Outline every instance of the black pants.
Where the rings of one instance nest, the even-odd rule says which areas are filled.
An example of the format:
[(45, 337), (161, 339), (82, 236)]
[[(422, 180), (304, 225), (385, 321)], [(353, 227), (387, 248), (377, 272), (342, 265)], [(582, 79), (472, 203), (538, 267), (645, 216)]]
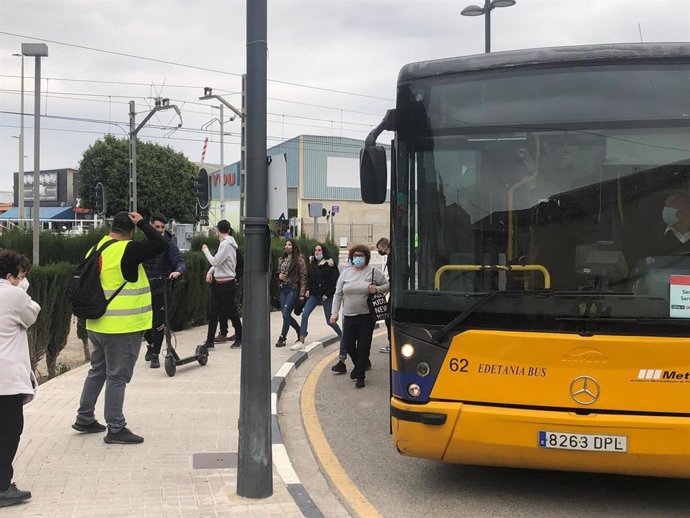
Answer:
[(347, 352), (355, 366), (354, 371), (356, 379), (364, 379), (366, 368), (369, 363), (370, 352), (374, 327), (374, 322), (368, 313), (363, 315), (347, 316), (344, 320), (343, 338)]
[(236, 303), (236, 280), (228, 283), (218, 284), (214, 278), (211, 288), (208, 316), (209, 320), (206, 344), (213, 344), (214, 339), (219, 320), (222, 322), (228, 318), (230, 319), (235, 330), (236, 340), (241, 340), (242, 336), (242, 326)]
[(24, 424), (23, 413), (23, 395), (0, 395), (0, 491), (6, 491), (9, 487), (13, 477), (13, 470), (12, 463), (16, 454)]
[(165, 318), (164, 295), (163, 293), (152, 293), (152, 329), (148, 330), (144, 333), (144, 337), (151, 348), (152, 354), (159, 355), (161, 350), (162, 344), (165, 334)]

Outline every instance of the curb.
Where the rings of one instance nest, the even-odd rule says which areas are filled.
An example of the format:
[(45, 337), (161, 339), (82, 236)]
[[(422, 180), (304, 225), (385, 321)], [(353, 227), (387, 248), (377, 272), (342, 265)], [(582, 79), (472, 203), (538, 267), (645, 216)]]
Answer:
[[(272, 440), (272, 457), (278, 473), (300, 510), (306, 518), (324, 518), (323, 514), (304, 487), (293, 467), (285, 446), (280, 428), (277, 411), (278, 403), (282, 392), (290, 375), (306, 361), (315, 349), (322, 349), (340, 341), (338, 335), (331, 335), (326, 338), (315, 341), (306, 346), (304, 350), (296, 352), (286, 361), (271, 379), (271, 418)], [(375, 329), (384, 325), (384, 321), (378, 321), (375, 325)]]

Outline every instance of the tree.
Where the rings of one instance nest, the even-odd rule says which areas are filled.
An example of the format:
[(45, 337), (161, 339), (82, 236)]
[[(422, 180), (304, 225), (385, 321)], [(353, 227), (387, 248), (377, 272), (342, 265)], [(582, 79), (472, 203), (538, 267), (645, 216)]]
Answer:
[[(167, 146), (137, 141), (137, 183), (138, 211), (145, 215), (155, 212), (163, 213), (167, 217), (180, 222), (196, 222), (194, 189), (197, 172), (196, 166), (180, 153)], [(85, 206), (94, 207), (94, 187), (100, 181), (105, 186), (107, 201), (106, 217), (110, 217), (120, 211), (129, 210), (129, 170), (128, 141), (107, 134), (103, 139), (99, 139), (85, 151), (79, 164), (80, 176), (79, 192)]]

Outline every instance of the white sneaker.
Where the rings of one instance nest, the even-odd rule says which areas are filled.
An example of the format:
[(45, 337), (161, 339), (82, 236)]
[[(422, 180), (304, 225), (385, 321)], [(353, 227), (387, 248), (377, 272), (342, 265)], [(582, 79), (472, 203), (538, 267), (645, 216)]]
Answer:
[(381, 353), (390, 353), (390, 346), (384, 346), (386, 347), (381, 347), (380, 350)]
[(291, 352), (292, 351), (300, 351), (304, 349), (305, 348), (305, 344), (299, 341), (290, 347)]

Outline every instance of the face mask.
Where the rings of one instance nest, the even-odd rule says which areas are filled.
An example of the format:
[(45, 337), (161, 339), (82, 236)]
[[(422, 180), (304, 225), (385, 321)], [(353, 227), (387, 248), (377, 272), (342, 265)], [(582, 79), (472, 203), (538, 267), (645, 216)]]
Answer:
[(21, 289), (26, 292), (28, 289), (30, 285), (28, 279), (24, 278), (18, 283), (17, 287)]
[(662, 213), (662, 219), (667, 225), (672, 226), (676, 224), (679, 220), (677, 216), (677, 209), (669, 207), (664, 207)]
[(353, 260), (353, 265), (356, 267), (360, 268), (364, 266), (365, 264), (365, 258), (363, 257), (354, 257)]
[(323, 258), (323, 254), (316, 253), (314, 256), (314, 257), (317, 261), (321, 261)]

